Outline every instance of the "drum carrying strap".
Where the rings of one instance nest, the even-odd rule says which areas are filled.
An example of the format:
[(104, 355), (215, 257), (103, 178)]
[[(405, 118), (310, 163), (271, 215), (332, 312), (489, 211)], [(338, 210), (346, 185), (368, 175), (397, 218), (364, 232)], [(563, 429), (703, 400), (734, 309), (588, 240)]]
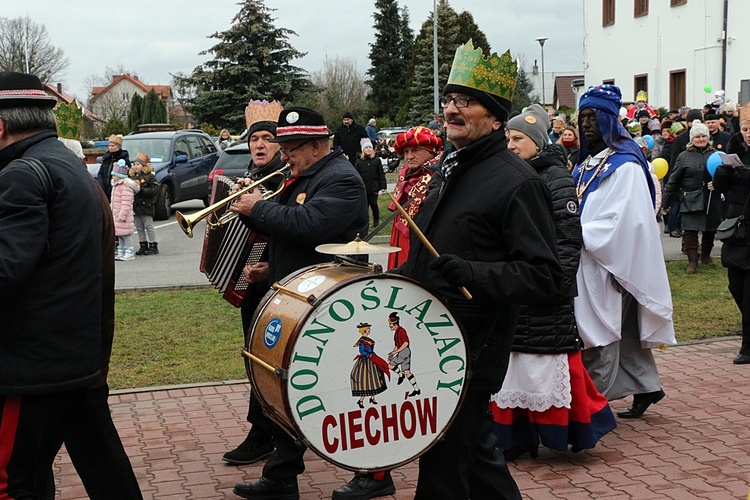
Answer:
[(35, 158), (27, 157), (17, 159), (16, 161), (26, 164), (39, 178), (42, 184), (44, 191), (43, 197), (45, 204), (49, 204), (54, 199), (54, 188), (52, 179), (46, 166), (39, 160)]

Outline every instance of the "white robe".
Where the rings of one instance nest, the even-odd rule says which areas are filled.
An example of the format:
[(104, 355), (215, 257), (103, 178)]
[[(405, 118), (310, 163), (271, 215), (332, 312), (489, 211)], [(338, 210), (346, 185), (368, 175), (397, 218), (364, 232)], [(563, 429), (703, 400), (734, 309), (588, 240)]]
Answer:
[[(659, 229), (642, 167), (635, 162), (627, 162), (603, 179), (596, 190), (588, 194), (581, 213), (583, 245), (577, 279), (579, 295), (575, 299), (575, 314), (580, 334), (586, 348), (605, 346), (621, 340), (622, 296), (613, 284), (612, 277), (637, 300), (641, 347), (652, 348), (663, 344), (672, 345), (676, 343), (672, 317), (673, 309), (671, 295), (660, 238)], [(596, 166), (609, 149), (605, 149), (591, 160), (589, 167)]]

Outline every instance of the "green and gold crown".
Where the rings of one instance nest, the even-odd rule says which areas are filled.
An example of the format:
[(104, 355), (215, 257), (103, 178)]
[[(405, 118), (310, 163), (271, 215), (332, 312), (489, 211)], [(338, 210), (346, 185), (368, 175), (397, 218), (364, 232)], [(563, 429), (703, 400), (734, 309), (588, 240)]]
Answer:
[(510, 54), (510, 49), (500, 56), (493, 52), (489, 57), (485, 56), (480, 48), (473, 49), (472, 39), (457, 48), (448, 80), (448, 85), (459, 85), (485, 92), (503, 98), (511, 102), (515, 91), (517, 75), (517, 62), (513, 60)]

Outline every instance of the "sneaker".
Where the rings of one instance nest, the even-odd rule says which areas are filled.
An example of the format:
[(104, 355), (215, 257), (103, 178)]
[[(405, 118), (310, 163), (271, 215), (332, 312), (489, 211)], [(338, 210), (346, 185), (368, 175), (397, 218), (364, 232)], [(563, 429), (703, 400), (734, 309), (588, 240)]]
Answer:
[(333, 491), (331, 499), (362, 500), (394, 494), (396, 489), (388, 470), (382, 480), (374, 480), (371, 475), (361, 475), (356, 476), (347, 484)]
[(253, 463), (267, 457), (274, 451), (274, 447), (272, 443), (263, 444), (259, 444), (253, 441), (246, 439), (235, 449), (224, 454), (222, 458), (224, 461), (234, 465), (245, 465)]
[(299, 500), (299, 492), (296, 477), (284, 480), (274, 480), (262, 477), (256, 483), (236, 484), (233, 490), (233, 493), (243, 498), (262, 500)]
[(125, 249), (122, 256), (119, 260), (124, 261), (130, 261), (135, 260), (135, 253), (133, 247), (128, 247), (130, 248), (125, 248)]

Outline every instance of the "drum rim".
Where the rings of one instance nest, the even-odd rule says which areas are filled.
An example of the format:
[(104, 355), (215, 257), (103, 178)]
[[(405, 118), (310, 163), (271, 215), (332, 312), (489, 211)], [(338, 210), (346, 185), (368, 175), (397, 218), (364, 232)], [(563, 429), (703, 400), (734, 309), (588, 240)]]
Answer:
[[(461, 321), (455, 314), (448, 303), (425, 287), (415, 279), (394, 273), (380, 272), (366, 272), (345, 278), (326, 290), (317, 298), (321, 300), (349, 284), (367, 279), (380, 278), (393, 278), (411, 283), (427, 292), (447, 309), (463, 337), (466, 348), (466, 376), (459, 399), (453, 412), (445, 425), (425, 447), (414, 455), (399, 462), (380, 467), (366, 468), (356, 467), (342, 463), (323, 453), (310, 444), (310, 440), (303, 435), (293, 417), (288, 388), (288, 382), (281, 384), (281, 396), (286, 414), (292, 424), (290, 429), (286, 422), (281, 423), (274, 413), (270, 409), (260, 393), (254, 389), (259, 400), (268, 414), (274, 416), (271, 420), (321, 458), (338, 467), (354, 472), (374, 472), (391, 470), (412, 462), (428, 451), (442, 439), (457, 417), (469, 390), (472, 371), (470, 344)], [(331, 262), (307, 266), (288, 275), (278, 282), (284, 286), (307, 271), (320, 268), (347, 267), (359, 269), (344, 262)], [(302, 327), (317, 308), (317, 305), (308, 307), (296, 323), (290, 335), (288, 345), (295, 345)], [(282, 368), (286, 370), (290, 366), (293, 350), (286, 350), (282, 358)], [(270, 299), (279, 292), (271, 288), (261, 301), (264, 310)], [(260, 316), (260, 303), (253, 317), (250, 328), (254, 333), (256, 323)], [(246, 369), (252, 388), (256, 387), (251, 376), (250, 360), (245, 358)], [(246, 338), (246, 348), (251, 344), (252, 332)]]

